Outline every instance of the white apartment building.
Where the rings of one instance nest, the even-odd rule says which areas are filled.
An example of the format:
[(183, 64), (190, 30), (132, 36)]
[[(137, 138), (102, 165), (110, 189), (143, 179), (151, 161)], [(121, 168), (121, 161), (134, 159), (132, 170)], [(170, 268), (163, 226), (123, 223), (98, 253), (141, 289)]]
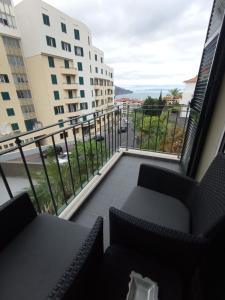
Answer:
[(34, 100), (36, 104), (37, 114), (44, 126), (51, 123), (54, 123), (71, 118), (91, 113), (101, 108), (101, 110), (113, 105), (114, 94), (113, 77), (113, 70), (104, 61), (104, 53), (100, 50), (94, 47), (92, 43), (92, 35), (90, 29), (83, 23), (70, 17), (62, 12), (42, 1), (38, 0), (24, 0), (15, 7), (17, 20), (21, 34), (24, 52)]
[[(15, 19), (15, 12), (11, 0), (0, 0), (0, 141), (12, 136), (20, 132), (32, 131), (33, 127), (38, 125), (36, 114), (27, 74), (26, 64), (23, 57), (23, 53), (20, 36)], [(5, 150), (16, 145), (13, 140), (8, 142), (2, 142), (0, 146), (0, 151)], [(33, 136), (23, 138), (26, 139), (31, 139)]]
[[(195, 89), (195, 88), (197, 81), (197, 76), (194, 76), (196, 77), (184, 81), (185, 86), (182, 94), (182, 98), (180, 102), (181, 105), (188, 105), (191, 101), (193, 97)], [(181, 112), (181, 117), (186, 117), (187, 115), (187, 111), (184, 107)]]

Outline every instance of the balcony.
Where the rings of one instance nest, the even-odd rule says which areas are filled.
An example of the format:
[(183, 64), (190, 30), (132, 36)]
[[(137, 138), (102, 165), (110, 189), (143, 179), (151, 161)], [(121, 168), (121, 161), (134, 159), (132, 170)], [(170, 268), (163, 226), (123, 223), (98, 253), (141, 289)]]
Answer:
[(61, 66), (61, 73), (65, 75), (76, 75), (77, 73), (77, 68), (73, 67), (69, 67), (65, 68), (64, 66)]
[(70, 82), (72, 83), (63, 83), (63, 89), (68, 90), (77, 90), (78, 88), (78, 84), (74, 82)]
[[(112, 166), (119, 160), (118, 169), (123, 171), (118, 178), (122, 178), (131, 161), (135, 164), (144, 160), (161, 165), (169, 166), (178, 170), (187, 123), (187, 114), (185, 118), (180, 118), (181, 110), (175, 110), (170, 107), (164, 107), (162, 111), (144, 108), (128, 109), (125, 115), (121, 106), (114, 109), (103, 109), (98, 113), (86, 115), (86, 121), (79, 121), (70, 127), (70, 121), (61, 122), (61, 129), (58, 123), (51, 125), (51, 133), (42, 135), (46, 128), (39, 129), (38, 133), (40, 137), (28, 143), (22, 143), (23, 137), (28, 135), (27, 133), (17, 136), (15, 141), (18, 146), (0, 153), (1, 173), (5, 188), (1, 190), (4, 201), (21, 190), (27, 189), (38, 210), (58, 215), (68, 215), (72, 216), (93, 189), (103, 178), (105, 174), (109, 172)], [(55, 145), (60, 145), (68, 157), (64, 165), (59, 164), (58, 157), (54, 151)], [(45, 188), (46, 195), (45, 206), (40, 198), (39, 191)], [(100, 141), (92, 140), (95, 135), (102, 136)], [(40, 179), (36, 174), (41, 170), (42, 174)], [(33, 134), (37, 135), (36, 131), (29, 133), (31, 138)], [(12, 137), (3, 143), (14, 141)], [(55, 178), (54, 172), (58, 173), (59, 179)], [(84, 128), (77, 133), (75, 129)], [(43, 185), (47, 178), (48, 185)], [(54, 184), (58, 179), (61, 184)], [(50, 156), (45, 158), (49, 150)], [(50, 170), (50, 164), (55, 171)], [(62, 177), (59, 172), (65, 172)], [(68, 153), (72, 153), (72, 159)], [(75, 114), (80, 112), (70, 112)], [(65, 173), (67, 178), (65, 183)]]

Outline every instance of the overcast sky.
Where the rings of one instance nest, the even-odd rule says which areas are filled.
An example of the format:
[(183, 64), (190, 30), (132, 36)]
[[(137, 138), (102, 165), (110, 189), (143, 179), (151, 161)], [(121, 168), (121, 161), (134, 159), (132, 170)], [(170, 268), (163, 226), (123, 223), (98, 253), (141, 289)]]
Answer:
[[(153, 85), (180, 84), (185, 80), (195, 76), (198, 70), (210, 14), (213, 0), (105, 0), (46, 0), (46, 2), (61, 10), (71, 16), (87, 24), (92, 31), (93, 43), (105, 52), (105, 61), (114, 68), (115, 78), (115, 84), (122, 86), (141, 85)], [(14, 0), (15, 5), (21, 0)]]

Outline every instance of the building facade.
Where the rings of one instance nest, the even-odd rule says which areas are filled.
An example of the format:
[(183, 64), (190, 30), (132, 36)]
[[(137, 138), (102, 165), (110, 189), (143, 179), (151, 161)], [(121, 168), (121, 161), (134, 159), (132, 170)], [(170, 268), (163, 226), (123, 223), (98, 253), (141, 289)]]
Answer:
[[(71, 120), (68, 125), (73, 124), (79, 120), (89, 120), (84, 115), (91, 114), (97, 111), (113, 107), (114, 96), (113, 71), (104, 61), (104, 52), (93, 46), (91, 31), (86, 25), (68, 16), (51, 6), (39, 0), (24, 0), (14, 8), (11, 0), (0, 0), (0, 107), (0, 140), (21, 132), (25, 132), (51, 124), (56, 123), (59, 128), (64, 127), (63, 121)], [(7, 142), (2, 144), (0, 150), (15, 146), (14, 142)], [(32, 134), (22, 140), (27, 141), (38, 137)], [(64, 137), (60, 135), (55, 137), (57, 142), (61, 141)], [(45, 131), (45, 135), (51, 133), (50, 129)], [(49, 143), (46, 138), (45, 143)]]
[[(0, 140), (21, 132), (31, 131), (36, 126), (38, 126), (38, 122), (29, 82), (28, 80), (26, 64), (23, 55), (23, 51), (21, 45), (21, 40), (16, 21), (14, 8), (12, 4), (11, 0), (0, 0), (0, 80)], [(5, 150), (15, 145), (14, 142), (6, 142), (1, 144), (0, 151)]]
[(27, 65), (34, 100), (37, 104), (37, 115), (44, 125), (61, 121), (95, 112), (97, 110), (105, 109), (113, 105), (114, 94), (113, 77), (113, 70), (104, 63), (104, 53), (92, 45), (92, 37), (91, 32), (86, 25), (68, 16), (51, 6), (39, 0), (24, 0), (16, 6), (16, 14), (22, 38), (25, 58)]
[[(182, 98), (180, 102), (181, 106), (182, 105), (188, 106), (192, 99), (194, 95), (195, 88), (197, 81), (197, 76), (195, 76), (195, 77), (185, 81), (184, 82), (185, 85), (184, 90), (182, 94)], [(187, 110), (185, 109), (183, 109), (181, 113), (181, 117), (186, 117), (187, 114)]]

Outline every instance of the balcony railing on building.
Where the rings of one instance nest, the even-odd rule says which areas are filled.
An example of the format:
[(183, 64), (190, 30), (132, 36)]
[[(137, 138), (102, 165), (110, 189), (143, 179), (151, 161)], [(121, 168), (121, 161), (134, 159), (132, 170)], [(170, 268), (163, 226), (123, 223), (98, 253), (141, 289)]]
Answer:
[[(0, 141), (0, 145), (7, 142), (16, 145), (0, 152), (0, 172), (2, 180), (10, 198), (14, 196), (7, 177), (7, 165), (13, 157), (14, 166), (19, 165), (23, 172), (23, 176), (27, 178), (29, 182), (28, 191), (38, 212), (46, 211), (58, 215), (62, 212), (67, 205), (73, 201), (76, 197), (92, 179), (100, 173), (102, 167), (117, 153), (121, 151), (127, 151), (131, 149), (146, 152), (154, 152), (171, 154), (179, 158), (181, 157), (189, 113), (189, 106), (160, 106), (154, 107), (150, 106), (134, 107), (128, 105), (125, 112), (123, 107), (117, 107), (82, 116), (82, 122), (80, 117), (76, 117), (37, 130)], [(29, 139), (30, 135), (35, 135), (35, 139)]]

